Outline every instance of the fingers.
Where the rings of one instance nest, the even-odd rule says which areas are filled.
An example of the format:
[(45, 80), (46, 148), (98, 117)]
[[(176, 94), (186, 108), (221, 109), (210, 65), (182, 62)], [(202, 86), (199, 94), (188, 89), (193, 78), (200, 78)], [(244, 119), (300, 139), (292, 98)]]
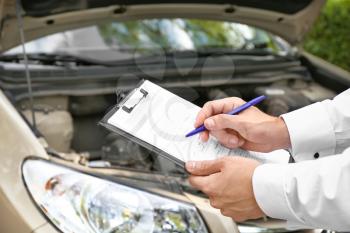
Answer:
[(210, 175), (214, 173), (220, 172), (222, 168), (224, 163), (223, 159), (216, 159), (218, 160), (199, 161), (190, 161), (186, 163), (186, 167), (187, 171), (194, 175), (201, 176), (205, 176)]
[(189, 179), (189, 183), (195, 188), (202, 191), (204, 193), (209, 196), (216, 195), (217, 190), (219, 190), (214, 186), (217, 184), (218, 174), (220, 173), (216, 173), (208, 176), (190, 176)]
[(221, 144), (226, 147), (232, 149), (240, 147), (244, 144), (244, 139), (239, 136), (235, 131), (231, 130), (213, 130), (215, 131), (210, 131), (210, 135), (211, 135), (217, 139), (220, 143)]
[(208, 183), (208, 181), (207, 183), (208, 177), (206, 176), (190, 176), (188, 180), (191, 186), (199, 190), (203, 191)]
[(209, 132), (207, 131), (205, 131), (200, 134), (200, 138), (203, 142), (207, 142), (209, 138)]
[(222, 215), (229, 217), (230, 217), (236, 222), (241, 222), (245, 221), (249, 219), (256, 219), (261, 218), (265, 216), (263, 212), (258, 208), (250, 207), (252, 208), (232, 208), (232, 206), (226, 205), (225, 207), (221, 208), (219, 208)]
[(213, 115), (224, 113), (231, 111), (232, 109), (245, 103), (242, 99), (234, 97), (230, 97), (232, 98), (226, 98), (218, 100), (212, 101), (207, 102), (200, 111), (197, 116), (195, 123), (195, 127), (197, 127), (201, 125), (207, 118)]
[(228, 217), (232, 218), (235, 222), (243, 222), (249, 219), (250, 218), (246, 217), (246, 214), (244, 213), (239, 213), (232, 211), (224, 209), (220, 209), (221, 214)]
[(223, 114), (219, 114), (211, 117), (205, 120), (204, 124), (206, 128), (210, 131), (215, 131), (227, 129), (232, 129), (236, 131), (241, 135), (244, 137), (246, 135), (245, 130), (245, 126), (244, 121), (241, 120), (241, 116), (237, 115), (232, 116), (232, 115)]

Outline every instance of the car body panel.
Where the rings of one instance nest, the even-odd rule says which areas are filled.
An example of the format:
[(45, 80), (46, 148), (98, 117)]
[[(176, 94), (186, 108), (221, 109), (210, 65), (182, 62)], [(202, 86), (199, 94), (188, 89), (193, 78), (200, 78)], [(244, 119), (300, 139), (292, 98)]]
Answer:
[[(309, 29), (324, 3), (324, 0), (315, 0), (303, 10), (293, 14), (257, 9), (229, 4), (149, 4), (126, 5), (126, 12), (121, 5), (113, 5), (109, 7), (82, 10), (78, 12), (70, 11), (53, 15), (41, 16), (24, 16), (24, 28), (27, 41), (57, 32), (112, 20), (123, 21), (144, 18), (179, 17), (212, 19), (239, 22), (259, 27), (279, 35), (293, 44), (298, 43)], [(0, 90), (0, 116), (1, 142), (0, 140), (1, 156), (0, 174), (2, 178), (0, 182), (0, 221), (0, 232), (18, 232), (51, 233), (58, 231), (41, 213), (30, 197), (22, 180), (21, 165), (24, 159), (28, 156), (34, 155), (46, 159), (56, 160), (48, 156), (42, 145), (4, 94)], [(237, 225), (229, 218), (222, 216), (219, 211), (212, 208), (208, 199), (185, 193), (184, 195), (174, 194), (192, 202), (200, 211), (203, 218), (212, 232), (238, 232)], [(0, 15), (2, 19), (0, 46), (0, 51), (4, 51), (19, 44), (19, 36), (15, 14), (15, 1), (0, 1)], [(131, 172), (116, 169), (100, 170), (105, 175), (116, 176), (120, 175), (129, 176)], [(62, 162), (62, 164), (89, 172), (93, 170), (70, 162)], [(329, 66), (330, 71), (339, 71), (339, 76), (349, 76), (336, 67)], [(310, 56), (308, 58), (315, 61), (317, 59)], [(228, 9), (234, 9), (234, 12), (228, 12)], [(134, 176), (140, 175), (134, 171)], [(325, 66), (324, 62), (320, 65)], [(315, 65), (319, 65), (316, 61)]]
[(350, 71), (345, 70), (340, 67), (330, 63), (327, 61), (309, 53), (301, 48), (299, 50), (302, 57), (307, 60), (310, 65), (315, 80), (319, 83), (324, 86), (332, 89), (339, 93), (344, 91), (350, 87)]
[(306, 51), (300, 49), (300, 53), (304, 56), (317, 67), (320, 69), (321, 68), (325, 71), (327, 71), (333, 75), (336, 75), (337, 77), (341, 77), (341, 81), (342, 79), (344, 83), (345, 84), (349, 86), (350, 82), (350, 72), (341, 68), (342, 67), (337, 66), (326, 61), (325, 60), (318, 57), (309, 53)]
[[(0, 90), (0, 120), (1, 135), (0, 145), (1, 153), (0, 158), (2, 162), (0, 164), (0, 204), (0, 232), (12, 232), (29, 233), (33, 232), (40, 233), (42, 232), (49, 233), (58, 231), (53, 225), (49, 223), (39, 209), (34, 203), (26, 189), (25, 185), (22, 179), (21, 165), (27, 157), (32, 156), (50, 160), (60, 163), (64, 166), (67, 166), (87, 172), (95, 172), (93, 168), (90, 168), (69, 162), (51, 158), (47, 154), (44, 147), (36, 137), (26, 123), (6, 97)], [(203, 217), (207, 222), (212, 232), (230, 233), (235, 228), (234, 232), (238, 232), (237, 227), (231, 219), (223, 216), (209, 205), (208, 199), (201, 198), (188, 194), (184, 195), (178, 194), (163, 190), (151, 190), (155, 192), (183, 201), (191, 201), (200, 211)], [(111, 169), (99, 169), (100, 174), (115, 176), (129, 176), (133, 172)]]
[(34, 230), (32, 233), (58, 233), (58, 231), (52, 224), (48, 223), (47, 223), (43, 225)]
[[(0, 232), (29, 232), (46, 222), (45, 218), (39, 213), (27, 192), (21, 176), (21, 165), (24, 158), (30, 155), (36, 155), (44, 158), (48, 157), (43, 147), (13, 106), (0, 90), (0, 137), (0, 161), (1, 159), (0, 168), (0, 200), (2, 204), (0, 206)], [(8, 223), (13, 221), (13, 225)], [(10, 228), (15, 226), (15, 229)]]
[[(292, 44), (299, 43), (311, 27), (318, 15), (325, 1), (323, 0), (314, 0), (303, 9), (293, 14), (289, 14), (257, 8), (236, 6), (229, 4), (184, 3), (180, 4), (141, 4), (124, 6), (118, 5), (113, 5), (102, 8), (94, 8), (90, 9), (49, 15), (42, 17), (24, 16), (23, 27), (27, 41), (57, 32), (84, 26), (91, 25), (110, 20), (115, 20), (120, 21), (151, 18), (159, 18), (163, 17), (172, 18), (180, 17), (189, 18), (200, 18), (238, 22), (261, 28), (280, 36)], [(0, 16), (2, 20), (1, 32), (0, 51), (5, 51), (21, 43), (18, 30), (18, 23), (16, 17), (16, 5), (14, 0), (8, 0), (0, 2)]]

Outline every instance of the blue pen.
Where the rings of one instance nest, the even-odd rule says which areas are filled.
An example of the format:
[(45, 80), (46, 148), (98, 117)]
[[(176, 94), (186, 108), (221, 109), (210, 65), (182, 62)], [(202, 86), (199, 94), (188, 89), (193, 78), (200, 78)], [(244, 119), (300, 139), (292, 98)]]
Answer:
[[(235, 115), (249, 108), (250, 107), (255, 105), (259, 103), (265, 99), (266, 99), (266, 96), (262, 95), (236, 108), (235, 108), (226, 114), (231, 115)], [(186, 137), (189, 137), (201, 132), (205, 131), (206, 129), (203, 123), (202, 125), (192, 131), (187, 134), (186, 133)]]

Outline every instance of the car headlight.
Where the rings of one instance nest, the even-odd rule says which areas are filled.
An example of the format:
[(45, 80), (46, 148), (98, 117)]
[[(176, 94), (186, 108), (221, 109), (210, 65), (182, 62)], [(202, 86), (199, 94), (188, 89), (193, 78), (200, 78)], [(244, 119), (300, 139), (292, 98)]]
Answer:
[(135, 232), (139, 233), (164, 232), (208, 232), (202, 219), (194, 206), (186, 203), (177, 201), (99, 178), (89, 175), (41, 160), (25, 160), (22, 168), (23, 176), (27, 187), (31, 195), (38, 206), (57, 228), (64, 232), (83, 232), (100, 233)]

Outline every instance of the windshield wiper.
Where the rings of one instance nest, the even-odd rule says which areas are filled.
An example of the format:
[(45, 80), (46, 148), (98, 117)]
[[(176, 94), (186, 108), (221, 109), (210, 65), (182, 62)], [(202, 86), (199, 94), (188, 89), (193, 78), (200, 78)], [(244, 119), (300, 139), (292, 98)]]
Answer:
[(279, 55), (275, 53), (266, 49), (237, 49), (221, 47), (205, 47), (195, 50), (185, 50), (181, 51), (177, 50), (170, 50), (165, 52), (166, 57), (167, 56), (171, 56), (172, 55), (181, 57), (182, 56), (200, 56), (198, 57), (215, 56), (236, 55), (245, 55), (260, 56), (275, 55)]
[[(112, 65), (108, 62), (106, 62), (88, 58), (85, 58), (73, 55), (65, 54), (60, 54), (38, 53), (29, 53), (31, 54), (27, 54), (28, 60), (31, 62), (36, 62), (39, 64), (45, 65), (66, 66), (73, 63), (74, 65), (79, 66), (90, 66), (92, 65), (105, 66)], [(24, 58), (23, 54), (2, 54), (4, 55), (0, 55), (0, 61), (4, 62), (19, 63), (23, 62)]]
[[(251, 50), (242, 49), (222, 48), (211, 47), (207, 48), (203, 48), (195, 50), (162, 50), (130, 59), (105, 61), (89, 58), (81, 57), (77, 55), (67, 54), (34, 53), (27, 54), (29, 62), (37, 62), (37, 64), (46, 65), (62, 66), (66, 67), (71, 65), (78, 66), (99, 66), (114, 67), (121, 66), (146, 65), (164, 63), (164, 58), (169, 61), (175, 59), (182, 59), (201, 58), (213, 56), (237, 56), (241, 55), (256, 56), (266, 56), (270, 55), (279, 57), (279, 55), (267, 50), (259, 49), (249, 49)], [(23, 54), (4, 54), (0, 56), (0, 61), (5, 62), (20, 63), (24, 61), (24, 57)]]
[(143, 65), (164, 63), (164, 58), (168, 61), (187, 59), (203, 58), (212, 57), (235, 56), (260, 57), (268, 56), (272, 56), (276, 58), (282, 58), (288, 60), (293, 58), (287, 55), (282, 55), (269, 50), (261, 49), (242, 49), (220, 48), (204, 48), (206, 49), (190, 50), (168, 50), (155, 52), (151, 54), (142, 56), (137, 58), (117, 61), (110, 61), (111, 64), (120, 65), (125, 64), (129, 64), (133, 62), (133, 64), (137, 63), (139, 65)]

